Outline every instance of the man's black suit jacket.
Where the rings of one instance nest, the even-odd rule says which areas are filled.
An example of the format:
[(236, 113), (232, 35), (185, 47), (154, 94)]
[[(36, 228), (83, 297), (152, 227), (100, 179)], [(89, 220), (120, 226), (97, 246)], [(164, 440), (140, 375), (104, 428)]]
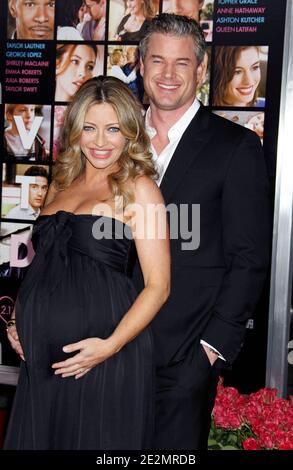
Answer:
[[(171, 240), (172, 273), (171, 278), (171, 295), (152, 323), (155, 346), (155, 356), (157, 367), (178, 364), (185, 356), (187, 351), (202, 339), (217, 349), (231, 365), (242, 347), (247, 319), (251, 317), (260, 296), (267, 273), (270, 248), (270, 214), (269, 191), (265, 161), (259, 139), (253, 132), (213, 114), (201, 107), (183, 135), (167, 169), (160, 188), (167, 204), (188, 204), (191, 212), (191, 204), (200, 204), (200, 244), (196, 250), (182, 250), (182, 238)], [(134, 278), (140, 277), (136, 268)]]

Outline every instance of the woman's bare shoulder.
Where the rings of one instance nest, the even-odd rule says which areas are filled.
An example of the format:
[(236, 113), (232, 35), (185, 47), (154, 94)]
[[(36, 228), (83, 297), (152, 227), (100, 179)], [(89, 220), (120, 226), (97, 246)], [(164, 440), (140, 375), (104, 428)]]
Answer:
[(145, 197), (157, 194), (161, 194), (161, 193), (155, 181), (151, 177), (144, 175), (140, 176), (133, 181), (133, 190), (135, 194), (135, 196)]

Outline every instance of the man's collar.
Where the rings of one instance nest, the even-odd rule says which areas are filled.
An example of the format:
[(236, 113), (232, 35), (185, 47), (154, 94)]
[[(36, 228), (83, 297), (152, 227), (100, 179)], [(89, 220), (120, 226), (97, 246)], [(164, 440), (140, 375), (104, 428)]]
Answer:
[(29, 214), (38, 217), (38, 216), (40, 213), (40, 208), (34, 209), (29, 203), (28, 208), (28, 210), (27, 208)]
[[(179, 118), (177, 122), (175, 122), (168, 132), (168, 137), (177, 133), (177, 130), (179, 133), (181, 129), (187, 126), (198, 111), (200, 107), (200, 103), (196, 97), (193, 102), (183, 115)], [(151, 140), (157, 133), (156, 129), (152, 125), (151, 111), (151, 107), (149, 107), (146, 113), (145, 119), (145, 123), (147, 132)]]

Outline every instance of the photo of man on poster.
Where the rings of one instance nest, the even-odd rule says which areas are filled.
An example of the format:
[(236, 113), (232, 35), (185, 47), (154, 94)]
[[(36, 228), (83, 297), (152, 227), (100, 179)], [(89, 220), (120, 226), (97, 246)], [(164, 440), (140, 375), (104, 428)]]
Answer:
[[(4, 131), (4, 152), (7, 157), (13, 157), (18, 161), (31, 161), (44, 162), (48, 160), (49, 156), (49, 140), (51, 107), (32, 104), (5, 104), (5, 111), (6, 127)], [(46, 139), (42, 136), (46, 133)], [(43, 116), (43, 111), (46, 116)]]
[[(33, 165), (34, 166), (29, 166), (17, 165), (17, 173), (16, 180), (14, 185), (3, 186), (2, 197), (2, 217), (13, 219), (28, 220), (35, 220), (39, 215), (45, 200), (49, 185), (49, 175), (46, 167)], [(14, 205), (10, 202), (15, 200), (20, 202)], [(22, 177), (20, 184), (17, 176)], [(31, 177), (26, 183), (27, 178), (24, 177)], [(17, 192), (19, 195), (17, 198)]]
[(8, 0), (8, 6), (10, 15), (8, 15), (8, 21), (7, 36), (12, 39), (31, 40), (50, 40), (54, 39), (54, 26), (55, 4), (55, 0), (36, 0), (29, 2), (26, 0)]
[(105, 0), (86, 0), (84, 2), (91, 17), (91, 21), (86, 21), (82, 30), (81, 31), (81, 35), (84, 40), (92, 41), (95, 40), (97, 41), (105, 39), (105, 31), (106, 19), (105, 21), (107, 1)]
[(120, 46), (109, 46), (108, 51), (108, 58), (107, 75), (115, 77), (126, 83), (128, 87), (140, 102), (143, 102), (144, 92), (143, 80), (139, 71), (139, 53), (137, 45), (122, 45)]

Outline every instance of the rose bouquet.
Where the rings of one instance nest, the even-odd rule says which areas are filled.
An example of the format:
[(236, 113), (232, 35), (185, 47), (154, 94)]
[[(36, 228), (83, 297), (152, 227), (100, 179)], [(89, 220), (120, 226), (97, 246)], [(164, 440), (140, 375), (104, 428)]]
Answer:
[(289, 450), (293, 450), (293, 395), (288, 400), (277, 397), (277, 389), (264, 388), (256, 392), (246, 396), (241, 394), (233, 387), (224, 387), (222, 379), (219, 381), (215, 405), (212, 414), (212, 420), (211, 429), (209, 437), (209, 449), (218, 450), (263, 450), (267, 449)]

